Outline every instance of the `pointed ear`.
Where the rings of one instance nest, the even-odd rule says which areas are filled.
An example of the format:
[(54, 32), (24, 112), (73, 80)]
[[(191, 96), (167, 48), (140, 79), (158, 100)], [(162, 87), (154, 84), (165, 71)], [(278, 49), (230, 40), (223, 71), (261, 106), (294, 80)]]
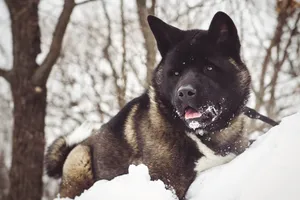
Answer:
[(221, 48), (232, 53), (237, 54), (239, 55), (240, 49), (240, 43), (238, 35), (237, 30), (234, 23), (230, 17), (226, 14), (223, 12), (217, 12), (214, 16), (212, 20), (209, 28), (208, 33), (211, 39), (216, 42), (217, 45), (220, 45)]
[(183, 31), (164, 22), (158, 18), (154, 16), (149, 15), (147, 19), (151, 30), (156, 40), (158, 48), (162, 57), (164, 57), (167, 52), (179, 42), (183, 39), (184, 35), (184, 31)]

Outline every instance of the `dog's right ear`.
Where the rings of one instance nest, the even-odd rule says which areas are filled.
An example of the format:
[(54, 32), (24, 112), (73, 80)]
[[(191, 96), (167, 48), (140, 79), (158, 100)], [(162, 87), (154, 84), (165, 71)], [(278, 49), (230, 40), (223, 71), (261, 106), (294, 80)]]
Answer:
[(158, 49), (159, 50), (162, 57), (164, 57), (168, 51), (182, 40), (184, 36), (184, 31), (183, 31), (164, 22), (158, 18), (154, 16), (149, 15), (147, 19), (151, 30), (156, 40)]

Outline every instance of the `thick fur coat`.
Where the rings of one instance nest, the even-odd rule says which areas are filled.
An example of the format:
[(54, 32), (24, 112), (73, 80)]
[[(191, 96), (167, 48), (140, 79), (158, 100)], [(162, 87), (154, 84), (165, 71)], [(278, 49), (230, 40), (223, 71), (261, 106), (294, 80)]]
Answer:
[(50, 146), (46, 155), (46, 168), (49, 176), (62, 177), (60, 192), (62, 197), (73, 197), (80, 194), (83, 190), (88, 188), (97, 180), (106, 179), (110, 180), (117, 176), (127, 173), (129, 165), (142, 163), (147, 165), (152, 179), (161, 179), (168, 187), (172, 187), (180, 199), (184, 199), (185, 193), (198, 173), (209, 168), (229, 161), (245, 150), (249, 143), (245, 133), (242, 111), (248, 99), (251, 78), (247, 69), (240, 57), (240, 43), (236, 27), (230, 17), (224, 13), (218, 12), (212, 20), (208, 30), (200, 30), (196, 29), (184, 31), (167, 24), (152, 15), (148, 17), (149, 25), (155, 37), (162, 59), (153, 73), (152, 84), (145, 93), (129, 102), (118, 114), (98, 130), (92, 132), (92, 127), (85, 123), (72, 134), (59, 138)]

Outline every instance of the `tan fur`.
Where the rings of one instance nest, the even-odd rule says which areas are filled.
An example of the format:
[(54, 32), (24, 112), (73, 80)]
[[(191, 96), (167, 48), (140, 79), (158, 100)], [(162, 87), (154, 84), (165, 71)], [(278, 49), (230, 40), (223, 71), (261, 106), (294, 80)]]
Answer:
[[(161, 124), (167, 124), (165, 123), (164, 123), (164, 119), (162, 117), (159, 113), (159, 110), (158, 105), (156, 100), (154, 88), (151, 86), (150, 86), (148, 94), (149, 94), (150, 102), (149, 117), (151, 125), (155, 127), (155, 126), (159, 126)], [(160, 128), (159, 130), (161, 130)]]
[(231, 134), (234, 133), (239, 133), (240, 135), (240, 132), (243, 128), (243, 118), (244, 117), (240, 116), (230, 123), (229, 127), (228, 127), (222, 130), (218, 133), (218, 136), (219, 142), (224, 142), (231, 141), (233, 136), (234, 138), (236, 134)]
[(228, 127), (220, 131), (219, 133), (212, 135), (212, 139), (217, 141), (220, 146), (228, 144), (231, 144), (232, 148), (235, 148), (235, 150), (243, 152), (248, 146), (249, 144), (249, 139), (247, 138), (246, 131), (244, 131), (244, 117), (245, 116), (241, 115), (234, 119)]
[(240, 85), (242, 89), (248, 88), (247, 87), (251, 80), (251, 79), (248, 69), (247, 71), (246, 69), (241, 71), (237, 74), (239, 77), (240, 83), (241, 83)]
[(150, 120), (150, 125), (152, 134), (147, 134), (148, 131), (149, 133), (149, 127), (148, 123), (142, 124), (142, 132), (146, 133), (145, 136), (146, 137), (145, 141), (147, 141), (147, 146), (148, 144), (150, 148), (155, 148), (156, 144), (159, 144), (158, 149), (160, 149), (160, 151), (158, 152), (166, 153), (168, 146), (161, 140), (163, 137), (162, 133), (163, 134), (169, 130), (168, 124), (159, 112), (158, 104), (155, 100), (155, 94), (154, 90), (151, 86), (149, 90), (150, 103), (150, 107), (148, 117)]
[[(149, 92), (150, 104), (149, 113), (148, 113), (138, 120), (144, 123), (139, 124), (141, 129), (140, 134), (144, 141), (142, 149), (156, 149), (157, 154), (153, 155), (154, 159), (154, 166), (155, 162), (160, 163), (163, 161), (170, 161), (171, 153), (171, 148), (168, 144), (168, 142), (163, 140), (163, 134), (168, 131), (166, 125), (169, 123), (166, 123), (164, 118), (159, 114), (159, 109), (155, 99), (155, 94), (154, 89), (150, 86)], [(138, 105), (134, 105), (127, 118), (125, 126), (125, 133), (127, 142), (132, 146), (137, 154), (138, 149), (136, 128), (134, 126), (134, 117), (137, 111)], [(143, 158), (141, 157), (134, 157), (133, 163), (137, 164), (142, 162)], [(168, 162), (165, 164), (169, 165), (170, 163)]]
[(65, 138), (63, 137), (61, 137), (57, 139), (54, 144), (55, 144), (52, 149), (52, 150), (48, 155), (50, 160), (55, 161), (57, 162), (61, 160), (60, 155), (61, 157), (61, 152), (62, 154), (60, 147), (64, 146), (66, 142), (65, 143)]
[(69, 152), (69, 148), (67, 144), (66, 143), (65, 139), (63, 136), (58, 138), (53, 142), (53, 144), (49, 146), (47, 152), (45, 156), (45, 168), (48, 175), (52, 177), (57, 178), (61, 177), (62, 173), (62, 167), (67, 156)]
[(78, 145), (71, 151), (66, 160), (63, 167), (63, 174), (62, 181), (60, 189), (60, 196), (63, 197), (73, 197), (79, 195), (84, 190), (89, 188), (93, 183), (93, 181), (94, 183), (92, 170), (90, 148), (87, 146), (82, 145)]
[[(138, 134), (136, 127), (132, 124), (134, 124), (133, 120), (136, 119), (135, 114), (140, 111), (137, 111), (138, 105), (134, 105), (128, 116), (126, 121), (125, 128), (126, 139), (128, 143), (136, 149), (136, 151), (141, 151), (142, 153), (137, 157), (133, 157), (132, 163), (137, 164), (142, 163), (148, 166), (151, 174), (155, 178), (157, 173), (158, 174), (164, 169), (170, 169), (172, 166), (173, 154), (172, 154), (174, 146), (171, 145), (169, 141), (171, 127), (168, 127), (168, 124), (160, 113), (158, 103), (157, 103), (154, 89), (150, 86), (149, 92), (150, 104), (149, 110), (150, 111), (139, 117), (140, 122), (139, 127), (140, 128)], [(151, 160), (142, 156), (150, 156)], [(170, 173), (169, 179), (174, 178), (174, 174), (172, 177)], [(138, 142), (137, 137), (139, 137), (139, 145)]]
[(136, 134), (134, 124), (134, 120), (133, 116), (134, 116), (137, 110), (137, 105), (134, 105), (131, 110), (127, 118), (125, 125), (125, 136), (128, 143), (132, 148), (135, 153), (137, 153), (138, 148), (137, 143)]
[(231, 57), (227, 60), (233, 65), (234, 65), (239, 72), (237, 74), (239, 82), (240, 80), (240, 85), (242, 89), (243, 90), (247, 88), (249, 83), (250, 83), (251, 79), (248, 69), (244, 66), (242, 66), (238, 65), (236, 61), (232, 58)]
[(233, 58), (230, 57), (229, 60), (230, 63), (236, 67), (236, 69), (240, 70), (240, 67)]

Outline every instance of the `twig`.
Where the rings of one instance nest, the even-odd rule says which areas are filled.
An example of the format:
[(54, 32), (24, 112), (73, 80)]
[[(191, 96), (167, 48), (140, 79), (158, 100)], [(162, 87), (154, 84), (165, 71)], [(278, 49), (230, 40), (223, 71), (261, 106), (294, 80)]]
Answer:
[(86, 0), (78, 3), (76, 3), (76, 6), (82, 5), (88, 3), (96, 1), (99, 1), (97, 0)]
[(104, 12), (105, 17), (107, 21), (107, 27), (108, 31), (107, 38), (106, 37), (107, 42), (104, 48), (103, 49), (103, 53), (105, 58), (109, 63), (111, 67), (113, 75), (114, 86), (115, 86), (117, 97), (119, 108), (121, 108), (125, 105), (124, 96), (122, 96), (122, 90), (121, 85), (120, 87), (118, 83), (119, 77), (114, 64), (109, 53), (109, 49), (112, 45), (112, 38), (111, 40), (112, 32), (111, 23), (112, 23), (108, 13), (107, 6), (104, 0), (101, 1)]
[(51, 43), (49, 52), (39, 68), (37, 69), (32, 78), (33, 83), (37, 85), (41, 84), (45, 84), (48, 78), (53, 66), (56, 62), (60, 54), (63, 40), (66, 30), (68, 24), (74, 7), (76, 5), (74, 0), (65, 0), (64, 6), (61, 14), (59, 18), (53, 34), (52, 43)]
[(124, 99), (127, 87), (127, 77), (126, 66), (127, 54), (126, 43), (127, 39), (126, 30), (125, 16), (124, 9), (124, 0), (121, 0), (120, 8), (121, 18), (121, 23), (122, 41), (122, 51), (123, 49), (122, 55), (121, 74), (123, 85), (121, 89), (123, 99), (124, 105), (125, 103)]
[(270, 115), (272, 109), (273, 109), (275, 101), (275, 93), (277, 82), (277, 78), (278, 80), (279, 73), (283, 65), (283, 64), (287, 58), (288, 52), (288, 48), (290, 47), (292, 40), (292, 38), (296, 35), (298, 27), (298, 23), (300, 19), (300, 11), (297, 16), (297, 18), (294, 24), (294, 27), (290, 33), (290, 35), (287, 43), (284, 49), (284, 54), (281, 60), (278, 57), (277, 63), (276, 61), (274, 73), (271, 82), (271, 87), (269, 103), (267, 106), (267, 110)]
[[(288, 17), (287, 13), (285, 12), (286, 8), (283, 8), (281, 12), (279, 14), (277, 19), (278, 19), (276, 30), (270, 43), (269, 47), (267, 48), (266, 55), (263, 62), (261, 70), (260, 78), (259, 83), (259, 88), (258, 95), (259, 97), (263, 97), (265, 93), (265, 80), (266, 74), (271, 58), (272, 50), (280, 41), (280, 39), (283, 33), (283, 28), (286, 23), (286, 20)], [(262, 102), (257, 99), (258, 100), (256, 103), (255, 109), (258, 110), (262, 104)]]

